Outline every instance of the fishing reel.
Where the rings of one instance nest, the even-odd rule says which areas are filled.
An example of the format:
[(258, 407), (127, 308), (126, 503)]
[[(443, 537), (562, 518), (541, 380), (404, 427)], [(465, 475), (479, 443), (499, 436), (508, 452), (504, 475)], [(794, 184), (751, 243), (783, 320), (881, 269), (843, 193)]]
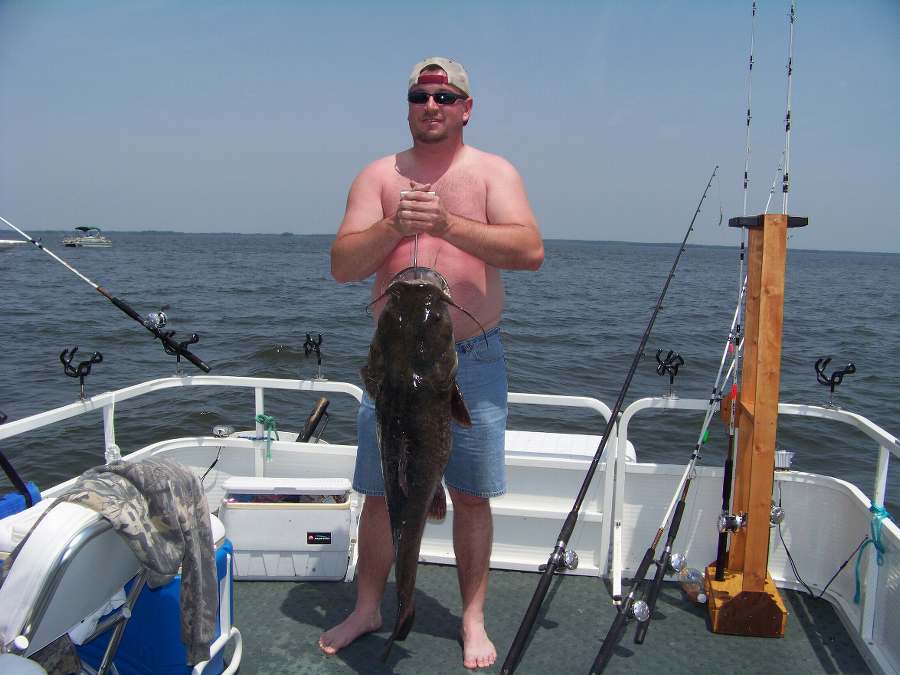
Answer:
[(680, 574), (687, 566), (687, 560), (686, 555), (679, 553), (674, 553), (670, 556), (667, 568), (667, 574)]
[(832, 359), (832, 356), (819, 358), (815, 364), (815, 370), (817, 377), (817, 382), (823, 385), (830, 387), (829, 399), (825, 407), (832, 408), (839, 408), (840, 406), (834, 403), (834, 393), (835, 387), (841, 384), (844, 376), (857, 372), (854, 363), (850, 362), (845, 368), (836, 370), (829, 376), (826, 376), (825, 371)]
[(163, 305), (158, 312), (152, 312), (148, 314), (144, 325), (152, 329), (159, 329), (166, 326), (168, 318), (164, 311), (171, 307), (168, 305)]
[[(556, 554), (555, 559), (557, 569), (564, 568), (571, 571), (577, 569), (579, 562), (577, 552), (572, 549), (563, 549), (561, 552)], [(541, 564), (538, 568), (539, 573), (547, 570), (547, 564)]]
[(747, 514), (743, 513), (733, 514), (723, 513), (718, 517), (718, 532), (723, 533), (728, 532), (733, 533), (746, 526), (747, 522)]
[(72, 366), (72, 362), (78, 350), (78, 345), (71, 350), (65, 349), (59, 354), (59, 360), (63, 365), (65, 375), (74, 378), (79, 378), (80, 390), (80, 399), (85, 401), (85, 392), (84, 381), (86, 377), (90, 375), (93, 365), (101, 363), (103, 359), (101, 352), (93, 352), (87, 361), (82, 361), (76, 366)]
[(648, 602), (644, 600), (637, 600), (632, 605), (630, 609), (632, 615), (634, 619), (641, 623), (643, 623), (649, 620), (651, 615), (651, 611)]
[(770, 514), (770, 521), (771, 525), (776, 526), (781, 524), (784, 520), (786, 514), (784, 508), (774, 502), (773, 502), (771, 507)]
[(656, 369), (659, 376), (669, 375), (669, 385), (666, 398), (676, 398), (674, 391), (674, 379), (678, 374), (678, 370), (680, 366), (684, 365), (684, 359), (677, 353), (670, 349), (665, 358), (661, 358), (662, 349), (658, 349), (656, 353), (657, 368)]

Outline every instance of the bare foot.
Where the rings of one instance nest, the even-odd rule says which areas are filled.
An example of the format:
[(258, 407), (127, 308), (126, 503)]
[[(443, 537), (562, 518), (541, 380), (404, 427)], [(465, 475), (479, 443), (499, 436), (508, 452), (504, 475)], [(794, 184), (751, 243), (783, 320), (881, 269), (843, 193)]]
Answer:
[(497, 656), (495, 647), (487, 635), (483, 623), (474, 623), (462, 628), (461, 635), (463, 646), (463, 666), (469, 669), (486, 668), (494, 664)]
[(323, 653), (333, 655), (363, 635), (380, 629), (382, 625), (381, 613), (377, 609), (374, 614), (354, 610), (344, 621), (322, 634), (319, 639), (318, 646)]

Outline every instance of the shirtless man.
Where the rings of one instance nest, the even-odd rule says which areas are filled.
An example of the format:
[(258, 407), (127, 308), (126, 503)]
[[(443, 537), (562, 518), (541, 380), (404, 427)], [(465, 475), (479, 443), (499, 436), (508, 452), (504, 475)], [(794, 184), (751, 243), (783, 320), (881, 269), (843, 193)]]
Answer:
[[(408, 120), (414, 147), (371, 163), (356, 177), (350, 189), (345, 214), (331, 250), (332, 275), (339, 282), (359, 281), (376, 274), (371, 296), (377, 297), (395, 275), (412, 264), (417, 236), (417, 264), (435, 267), (448, 280), (455, 301), (478, 318), (490, 337), (486, 344), (478, 325), (454, 308), (450, 308), (460, 362), (458, 380), (473, 419), (473, 429), (454, 428), (454, 446), (445, 476), (453, 506), (453, 537), (462, 602), (463, 664), (469, 669), (488, 667), (496, 661), (496, 651), (485, 630), (484, 611), (492, 538), (492, 520), (489, 498), (505, 492), (504, 441), (507, 387), (505, 361), (498, 328), (505, 295), (499, 269), (539, 269), (544, 257), (542, 240), (520, 176), (507, 160), (463, 144), (463, 128), (470, 118), (473, 103), (468, 77), (461, 64), (435, 56), (415, 65), (408, 81)], [(359, 445), (353, 488), (366, 495), (360, 527), (356, 609), (341, 623), (321, 635), (320, 650), (332, 655), (362, 635), (382, 627), (380, 605), (394, 555), (374, 427), (374, 406), (366, 395), (358, 413)]]

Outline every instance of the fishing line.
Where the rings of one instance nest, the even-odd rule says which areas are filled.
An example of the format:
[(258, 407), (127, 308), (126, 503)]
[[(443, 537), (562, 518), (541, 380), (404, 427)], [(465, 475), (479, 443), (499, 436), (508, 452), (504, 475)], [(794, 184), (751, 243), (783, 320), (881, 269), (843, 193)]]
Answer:
[[(772, 199), (773, 199), (779, 175), (783, 175), (783, 168), (785, 155), (783, 150), (773, 177), (773, 179), (771, 186), (769, 190), (769, 194), (763, 213), (768, 214)], [(744, 228), (740, 228), (743, 232)]]
[(501, 669), (504, 675), (514, 672), (521, 659), (541, 606), (550, 587), (553, 577), (561, 566), (566, 566), (572, 552), (567, 553), (566, 548), (576, 525), (579, 512), (599, 463), (606, 444), (613, 434), (613, 430), (620, 413), (629, 387), (642, 356), (651, 331), (687, 242), (718, 169), (716, 165), (703, 192), (677, 253), (670, 271), (666, 279), (623, 384), (612, 410), (599, 444), (574, 503), (559, 533), (557, 542), (543, 569), (543, 573)]
[[(142, 318), (128, 303), (116, 297), (84, 275), (64, 260), (45, 247), (40, 241), (36, 240), (0, 215), (0, 220), (14, 230), (31, 243), (72, 272), (106, 298), (127, 315), (139, 323), (161, 341), (166, 352), (175, 355), (184, 357), (206, 373), (212, 369), (198, 357), (188, 350), (186, 346), (189, 342), (178, 343), (172, 339), (173, 332), (160, 330), (161, 325), (150, 320)], [(199, 339), (194, 336), (193, 342)]]

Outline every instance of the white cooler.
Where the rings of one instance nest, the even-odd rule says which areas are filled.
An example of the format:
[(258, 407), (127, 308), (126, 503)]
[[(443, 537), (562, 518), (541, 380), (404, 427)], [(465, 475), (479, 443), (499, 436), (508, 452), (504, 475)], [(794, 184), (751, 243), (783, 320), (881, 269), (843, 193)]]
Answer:
[(311, 479), (249, 477), (233, 476), (224, 483), (225, 494), (219, 512), (227, 535), (234, 547), (234, 578), (246, 580), (343, 580), (348, 570), (350, 551), (351, 518), (350, 481), (341, 478)]

